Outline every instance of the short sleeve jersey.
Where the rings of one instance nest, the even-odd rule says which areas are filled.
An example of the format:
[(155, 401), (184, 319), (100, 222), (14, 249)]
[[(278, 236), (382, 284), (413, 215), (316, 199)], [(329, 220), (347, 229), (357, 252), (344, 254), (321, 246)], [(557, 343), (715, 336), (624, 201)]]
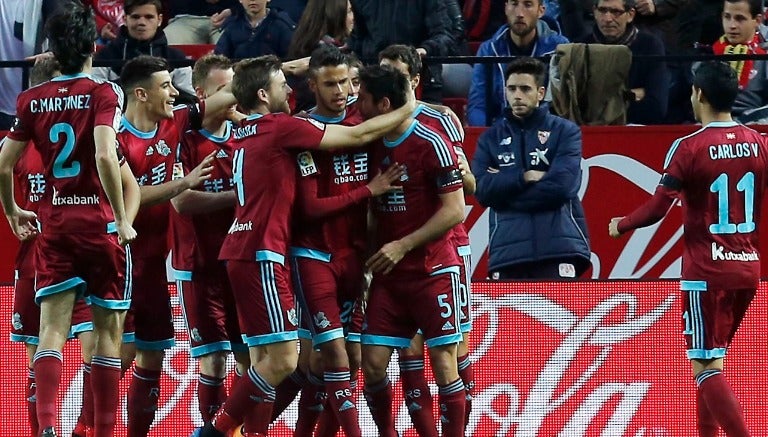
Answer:
[[(302, 181), (311, 178), (316, 182), (318, 198), (333, 197), (349, 193), (368, 183), (368, 147), (360, 147), (330, 151), (306, 151), (298, 154), (296, 163), (299, 173), (299, 182), (297, 196), (316, 195), (304, 191)], [(306, 218), (299, 209), (294, 220), (292, 246), (318, 250), (332, 254), (336, 254), (348, 250), (365, 250), (367, 202), (360, 201), (330, 216), (314, 219)], [(362, 122), (362, 117), (354, 104), (348, 106), (345, 112), (337, 118), (323, 117), (313, 113), (309, 116), (327, 124), (338, 124), (346, 126), (353, 126)]]
[(255, 114), (246, 118), (234, 129), (235, 147), (233, 159), (233, 174), (237, 199), (234, 218), (220, 253), (220, 260), (247, 260), (252, 261), (269, 259), (284, 262), (290, 238), (289, 229), (293, 204), (295, 197), (297, 171), (294, 149), (314, 149), (318, 148), (325, 132), (325, 124), (312, 119), (295, 118), (282, 113), (263, 115)]
[(709, 289), (756, 288), (760, 273), (758, 226), (764, 189), (768, 179), (768, 150), (765, 139), (758, 132), (733, 122), (713, 122), (694, 133), (675, 141), (667, 154), (662, 185), (679, 189), (684, 213), (684, 249), (682, 271), (682, 279), (707, 281)]
[[(124, 117), (118, 134), (118, 142), (123, 153), (140, 186), (160, 185), (172, 180), (175, 164), (177, 160), (181, 134), (189, 128), (191, 122), (196, 123), (202, 119), (202, 105), (181, 105), (174, 108), (172, 118), (164, 119), (159, 122), (155, 130), (148, 132), (141, 132)], [(131, 246), (133, 257), (147, 257), (164, 256), (168, 251), (167, 237), (170, 202), (163, 202), (159, 204), (140, 208), (134, 224), (138, 236)]]
[[(371, 172), (385, 169), (395, 161), (405, 166), (405, 173), (398, 182), (403, 188), (373, 199), (373, 210), (376, 217), (376, 238), (378, 247), (408, 235), (425, 224), (441, 207), (440, 195), (462, 189), (462, 182), (457, 163), (457, 158), (448, 138), (415, 120), (408, 129), (400, 138), (392, 142), (384, 140), (376, 142), (372, 151)], [(394, 272), (430, 273), (445, 267), (459, 265), (459, 260), (451, 236), (451, 231), (443, 236), (411, 251), (395, 266)]]
[(43, 174), (47, 187), (40, 200), (38, 214), (44, 233), (106, 233), (114, 218), (111, 207), (102, 187), (95, 161), (94, 127), (107, 126), (117, 130), (120, 121), (123, 93), (117, 85), (111, 82), (96, 80), (85, 74), (61, 76), (20, 93), (17, 102), (17, 121), (7, 137), (22, 142), (32, 141), (39, 152), (44, 168)]

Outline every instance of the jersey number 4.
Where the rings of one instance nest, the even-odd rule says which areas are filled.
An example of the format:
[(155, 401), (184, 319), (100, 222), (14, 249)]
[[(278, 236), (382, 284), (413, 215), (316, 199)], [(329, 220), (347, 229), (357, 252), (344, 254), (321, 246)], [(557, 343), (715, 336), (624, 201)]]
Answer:
[(54, 144), (61, 142), (63, 137), (64, 145), (55, 158), (53, 166), (53, 177), (61, 179), (75, 177), (80, 173), (80, 163), (77, 161), (73, 161), (67, 165), (67, 163), (73, 153), (76, 139), (74, 130), (70, 124), (66, 123), (58, 123), (53, 125), (49, 133), (49, 141)]
[(729, 186), (728, 175), (723, 173), (711, 184), (710, 191), (718, 194), (718, 222), (710, 225), (708, 230), (713, 234), (752, 233), (756, 227), (754, 220), (754, 185), (755, 177), (752, 172), (747, 172), (739, 181), (736, 186), (737, 191), (744, 193), (744, 212), (745, 222), (739, 224), (729, 223)]

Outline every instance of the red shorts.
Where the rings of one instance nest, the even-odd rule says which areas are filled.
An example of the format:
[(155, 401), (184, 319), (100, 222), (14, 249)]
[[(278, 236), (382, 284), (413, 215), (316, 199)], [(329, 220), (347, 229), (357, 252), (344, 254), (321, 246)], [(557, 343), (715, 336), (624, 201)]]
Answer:
[(132, 270), (133, 292), (130, 308), (125, 318), (123, 342), (128, 343), (134, 342), (138, 350), (161, 350), (170, 349), (175, 345), (173, 319), (166, 270), (166, 263), (164, 257), (154, 257), (144, 258), (134, 257)]
[(472, 303), (471, 294), (471, 253), (470, 246), (461, 246), (456, 249), (462, 261), (460, 265), (460, 291), (459, 295), (460, 301), (459, 309), (460, 313), (460, 329), (462, 333), (469, 333), (472, 329), (472, 322), (471, 307)]
[(230, 260), (226, 265), (236, 303), (241, 332), (245, 335), (246, 344), (250, 347), (265, 345), (298, 339), (297, 329), (298, 318), (289, 281), (290, 273), (283, 263), (283, 256), (272, 252), (259, 252), (259, 261)]
[(292, 271), (294, 280), (293, 285), (302, 316), (306, 313), (308, 322), (308, 328), (312, 336), (314, 346), (337, 339), (345, 337), (345, 331), (350, 325), (356, 300), (361, 295), (363, 284), (363, 267), (356, 253), (352, 252), (341, 256), (335, 256), (329, 259), (320, 259), (318, 255), (303, 249), (292, 249)]
[(87, 296), (89, 303), (115, 310), (128, 310), (130, 306), (131, 292), (130, 276), (126, 274), (131, 268), (130, 252), (118, 244), (116, 235), (104, 234), (50, 234), (42, 233), (37, 237), (38, 241), (35, 262), (37, 276), (35, 301), (39, 304), (40, 300), (49, 295), (74, 289), (79, 296)]
[(196, 271), (186, 280), (177, 279), (176, 283), (182, 311), (187, 327), (190, 344), (190, 355), (194, 358), (198, 358), (214, 352), (231, 351), (246, 351), (241, 335), (235, 302), (226, 269), (223, 264), (217, 264), (209, 269)]
[(683, 313), (683, 332), (686, 341), (688, 358), (705, 360), (723, 358), (748, 308), (756, 293), (756, 289), (720, 290), (707, 290), (706, 281), (681, 281)]
[(460, 271), (457, 266), (442, 269), (428, 276), (374, 275), (365, 315), (366, 326), (362, 335), (362, 344), (407, 348), (419, 328), (423, 332), (428, 347), (440, 346), (459, 343), (462, 339), (458, 312)]
[(365, 309), (366, 301), (360, 296), (356, 301), (353, 309), (352, 316), (347, 332), (347, 341), (357, 343), (361, 343), (361, 336), (365, 313)]

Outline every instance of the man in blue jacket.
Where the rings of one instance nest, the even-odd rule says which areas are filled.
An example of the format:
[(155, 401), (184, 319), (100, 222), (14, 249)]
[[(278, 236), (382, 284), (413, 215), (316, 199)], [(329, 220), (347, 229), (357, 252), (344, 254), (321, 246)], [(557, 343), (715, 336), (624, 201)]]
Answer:
[(498, 280), (521, 279), (574, 279), (584, 273), (590, 264), (590, 250), (584, 213), (578, 194), (581, 181), (581, 133), (579, 127), (572, 122), (549, 113), (546, 105), (540, 105), (545, 93), (546, 66), (534, 58), (522, 57), (511, 62), (505, 72), (505, 85), (508, 107), (497, 121), (480, 136), (471, 167), (477, 181), (475, 196), (482, 205), (490, 208), (489, 223), (489, 266), (490, 278)]
[[(558, 44), (569, 43), (568, 39), (555, 31), (542, 18), (545, 13), (545, 7), (541, 0), (507, 0), (505, 4), (505, 12), (508, 24), (502, 26), (492, 38), (482, 43), (477, 52), (477, 56), (526, 56), (539, 57), (553, 53)], [(469, 126), (487, 126), (492, 124), (494, 120), (501, 116), (506, 106), (504, 86), (504, 64), (475, 64), (473, 71), (473, 76), (468, 99), (467, 122)], [(553, 26), (557, 25), (555, 21), (551, 21)]]

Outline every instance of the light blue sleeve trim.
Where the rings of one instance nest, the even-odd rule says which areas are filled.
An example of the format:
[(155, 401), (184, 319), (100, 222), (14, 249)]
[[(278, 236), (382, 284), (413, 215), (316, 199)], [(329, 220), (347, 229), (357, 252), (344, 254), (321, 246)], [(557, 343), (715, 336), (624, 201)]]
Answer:
[(680, 280), (680, 291), (707, 291), (707, 281), (700, 281)]
[(211, 343), (199, 346), (191, 347), (190, 350), (190, 356), (194, 358), (199, 358), (203, 356), (207, 355), (211, 353), (224, 351), (229, 353), (232, 349), (230, 341), (221, 341), (219, 342)]
[(343, 328), (336, 328), (319, 334), (316, 334), (313, 338), (313, 347), (317, 347), (322, 344), (333, 340), (340, 339), (344, 338), (344, 332)]
[(470, 321), (471, 322), (461, 323), (460, 327), (460, 331), (462, 334), (469, 333), (471, 332), (473, 327), (473, 323)]
[(122, 336), (122, 342), (125, 343), (135, 343), (135, 332), (124, 332)]
[(702, 349), (691, 349), (686, 351), (687, 359), (698, 359), (707, 360), (720, 358), (724, 358), (726, 354), (726, 348), (717, 348), (708, 350)]
[(356, 332), (352, 332), (347, 335), (347, 339), (345, 339), (349, 342), (357, 343), (361, 343), (361, 334)]
[(457, 266), (450, 266), (430, 273), (430, 276), (436, 276), (442, 274), (449, 273), (453, 273), (459, 275), (460, 273), (460, 268)]
[(428, 339), (426, 339), (425, 343), (428, 348), (437, 346), (441, 346), (455, 344), (460, 343), (463, 339), (461, 333), (455, 333), (447, 335)]
[(31, 336), (14, 334), (10, 334), (10, 342), (18, 342), (27, 344), (32, 345), (39, 345), (39, 337), (35, 336)]
[(412, 339), (405, 338), (386, 336), (367, 334), (361, 334), (361, 343), (364, 345), (372, 345), (387, 346), (397, 348), (408, 348), (410, 345)]
[(80, 333), (93, 331), (93, 322), (85, 322), (71, 326), (69, 334), (69, 338), (74, 338)]
[(130, 307), (131, 301), (130, 299), (124, 300), (108, 300), (99, 298), (91, 295), (90, 298), (90, 304), (99, 306), (107, 309), (114, 310), (128, 310)]
[(158, 351), (170, 349), (175, 346), (175, 339), (171, 338), (172, 339), (168, 339), (156, 341), (151, 341), (135, 340), (136, 348), (139, 350), (154, 351)]
[(179, 270), (174, 269), (171, 265), (171, 272), (174, 279), (174, 280), (185, 281), (192, 281), (193, 276), (193, 272), (191, 271)]
[(276, 252), (269, 250), (260, 250), (255, 252), (255, 261), (269, 261), (284, 265), (284, 260), (285, 262), (284, 256)]
[(308, 340), (312, 340), (313, 337), (312, 334), (308, 329), (304, 328), (298, 328), (298, 338), (301, 339)]
[(305, 248), (301, 247), (290, 247), (290, 253), (292, 257), (295, 257), (312, 259), (328, 263), (331, 261), (331, 254), (329, 253), (314, 249)]
[(467, 245), (465, 246), (461, 246), (457, 247), (457, 252), (459, 256), (470, 256), (471, 254), (471, 246)]
[(260, 346), (289, 341), (298, 340), (298, 332), (294, 330), (295, 331), (290, 331), (260, 335), (246, 337), (246, 344), (250, 347)]
[(86, 283), (81, 277), (73, 277), (63, 282), (38, 289), (35, 294), (35, 303), (39, 306), (41, 301), (44, 297), (74, 289), (76, 293), (76, 299), (78, 299), (84, 294), (86, 287)]

